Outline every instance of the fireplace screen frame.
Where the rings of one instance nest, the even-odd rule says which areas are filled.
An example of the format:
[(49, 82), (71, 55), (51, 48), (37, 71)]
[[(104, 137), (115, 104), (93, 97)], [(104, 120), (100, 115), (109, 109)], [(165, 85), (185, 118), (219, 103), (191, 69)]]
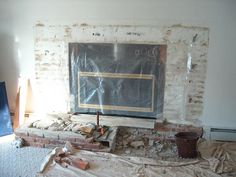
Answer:
[(100, 109), (102, 106), (102, 109), (109, 110), (131, 111), (140, 112), (153, 112), (154, 110), (154, 94), (155, 84), (154, 75), (142, 74), (133, 74), (115, 73), (106, 73), (88, 72), (78, 72), (78, 93), (80, 93), (80, 78), (84, 76), (89, 77), (93, 77), (112, 78), (118, 78), (127, 79), (125, 78), (132, 79), (145, 79), (152, 80), (152, 85), (151, 104), (151, 108), (141, 107), (123, 106), (108, 105), (100, 104), (91, 104), (81, 103), (80, 100), (80, 96), (78, 96), (78, 106), (82, 108)]
[[(114, 43), (69, 43), (69, 80), (70, 84), (71, 106), (71, 112), (82, 113), (94, 114), (98, 111), (105, 115), (112, 115), (133, 117), (148, 118), (157, 118), (163, 114), (164, 98), (165, 76), (166, 51), (167, 47), (166, 45), (152, 44)], [(145, 107), (143, 102), (139, 104), (143, 106), (134, 106), (107, 104), (99, 100), (97, 104), (91, 103), (81, 102), (81, 87), (85, 87), (80, 83), (82, 77), (93, 78), (101, 78), (124, 79), (138, 80), (139, 84), (143, 84), (142, 89), (148, 86), (140, 82), (145, 80), (151, 83), (150, 88), (147, 90), (150, 91), (151, 96), (148, 96), (149, 100)], [(97, 69), (99, 64), (95, 65), (94, 64), (100, 56), (93, 56), (96, 61), (91, 62), (91, 57), (89, 58), (89, 52), (85, 52), (84, 56), (80, 56), (83, 51), (83, 47), (91, 49), (95, 45), (95, 52), (99, 51), (96, 47), (105, 45), (105, 50), (102, 46), (100, 50), (104, 50), (109, 53), (111, 51), (107, 51), (107, 47), (111, 45), (113, 47), (117, 46), (121, 48), (126, 48), (130, 49), (135, 55), (137, 54), (133, 50), (137, 48), (141, 48), (140, 51), (149, 51), (149, 49), (154, 53), (154, 57), (149, 54), (142, 55), (141, 58), (139, 57), (130, 56), (130, 52), (126, 49), (126, 53), (131, 58), (137, 59), (137, 61), (131, 61), (134, 62), (141, 63), (140, 67), (141, 67), (140, 71), (133, 72), (131, 67), (131, 71), (127, 70), (122, 70), (118, 72), (111, 73), (110, 69)], [(78, 66), (83, 59), (85, 60), (82, 64), (82, 69)], [(143, 100), (147, 101), (146, 97), (142, 95)], [(127, 66), (123, 65), (124, 69)], [(88, 59), (83, 57), (86, 56)], [(146, 66), (147, 64), (149, 68)], [(151, 68), (149, 72), (150, 66)]]

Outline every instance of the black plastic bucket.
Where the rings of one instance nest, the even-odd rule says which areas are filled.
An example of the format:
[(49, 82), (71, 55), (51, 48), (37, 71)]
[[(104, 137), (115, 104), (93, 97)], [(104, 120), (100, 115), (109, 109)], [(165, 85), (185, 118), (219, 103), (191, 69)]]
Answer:
[(197, 142), (199, 138), (198, 134), (194, 132), (180, 132), (175, 135), (175, 137), (176, 143), (179, 157), (186, 158), (193, 158), (197, 157)]

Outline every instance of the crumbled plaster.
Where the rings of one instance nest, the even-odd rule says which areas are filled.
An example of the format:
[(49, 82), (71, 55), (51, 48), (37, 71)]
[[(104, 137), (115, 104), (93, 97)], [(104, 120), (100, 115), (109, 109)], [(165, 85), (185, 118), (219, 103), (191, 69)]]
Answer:
[(66, 112), (70, 110), (69, 80), (68, 57), (68, 43), (71, 42), (116, 43), (133, 43), (156, 44), (167, 44), (167, 50), (166, 72), (165, 85), (164, 112), (163, 117), (168, 120), (198, 122), (203, 110), (203, 101), (207, 63), (207, 53), (209, 41), (209, 29), (200, 27), (188, 27), (180, 25), (176, 25), (168, 27), (148, 26), (104, 26), (83, 24), (61, 25), (51, 25), (38, 22), (35, 26), (35, 69), (38, 92), (38, 98), (45, 102), (44, 106), (47, 112)]

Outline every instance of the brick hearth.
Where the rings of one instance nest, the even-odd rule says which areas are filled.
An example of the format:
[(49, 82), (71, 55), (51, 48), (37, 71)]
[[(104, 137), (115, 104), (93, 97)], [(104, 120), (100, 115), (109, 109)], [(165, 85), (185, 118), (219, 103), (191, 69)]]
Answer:
[[(108, 137), (104, 140), (96, 141), (93, 136), (87, 138), (81, 134), (69, 131), (63, 131), (43, 130), (35, 128), (30, 128), (26, 126), (22, 126), (15, 130), (16, 137), (19, 137), (25, 140), (25, 145), (30, 146), (34, 146), (38, 147), (47, 148), (63, 147), (67, 141), (81, 149), (95, 151), (110, 152), (114, 152), (117, 144), (121, 143), (116, 141), (116, 137), (119, 128), (119, 132), (126, 132), (125, 129), (130, 129), (129, 127), (120, 126), (110, 127), (110, 133)], [(134, 142), (137, 137), (142, 141), (159, 142), (167, 141), (171, 142), (175, 142), (175, 138), (174, 135), (178, 132), (188, 131), (195, 132), (201, 137), (203, 133), (202, 127), (196, 127), (189, 125), (176, 124), (165, 122), (160, 123), (156, 123), (154, 129), (146, 128), (134, 128), (136, 127), (130, 128), (135, 130), (132, 136), (134, 137)]]
[(64, 146), (66, 141), (68, 141), (79, 148), (87, 150), (95, 151), (110, 152), (114, 151), (115, 147), (115, 143), (117, 131), (118, 127), (111, 127), (110, 129), (111, 133), (109, 135), (106, 140), (100, 141), (96, 141), (92, 138), (94, 137), (87, 138), (77, 133), (66, 131), (60, 131), (42, 130), (34, 128), (22, 127), (15, 129), (15, 131), (16, 137), (19, 137), (23, 139), (26, 146), (34, 146), (44, 148), (49, 148), (62, 147)]

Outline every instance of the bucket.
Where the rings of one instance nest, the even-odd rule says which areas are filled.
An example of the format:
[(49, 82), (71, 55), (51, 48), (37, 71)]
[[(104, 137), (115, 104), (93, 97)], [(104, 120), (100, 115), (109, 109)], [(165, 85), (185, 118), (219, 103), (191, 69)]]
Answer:
[(178, 153), (179, 157), (186, 158), (193, 158), (197, 157), (197, 142), (199, 137), (197, 133), (193, 132), (180, 132), (176, 134), (175, 133), (175, 137)]

